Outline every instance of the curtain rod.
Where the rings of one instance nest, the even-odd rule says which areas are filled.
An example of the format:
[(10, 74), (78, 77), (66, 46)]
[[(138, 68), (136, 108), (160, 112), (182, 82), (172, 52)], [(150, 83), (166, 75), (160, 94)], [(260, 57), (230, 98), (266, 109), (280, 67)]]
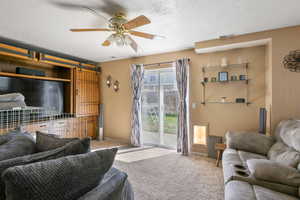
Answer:
[[(148, 66), (157, 65), (170, 64), (176, 61), (165, 61), (167, 62), (162, 62), (154, 63), (144, 64), (144, 66)], [(190, 61), (190, 58), (188, 58), (188, 61)]]

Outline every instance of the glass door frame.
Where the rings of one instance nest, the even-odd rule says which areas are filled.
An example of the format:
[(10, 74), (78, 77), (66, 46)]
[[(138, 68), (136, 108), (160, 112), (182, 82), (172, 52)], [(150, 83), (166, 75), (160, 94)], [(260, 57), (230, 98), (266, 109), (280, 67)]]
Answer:
[[(146, 145), (157, 147), (161, 147), (169, 149), (176, 149), (176, 147), (177, 143), (173, 148), (173, 146), (165, 145), (164, 140), (164, 125), (165, 119), (164, 121), (165, 115), (164, 94), (164, 88), (163, 90), (164, 85), (159, 84), (161, 83), (160, 77), (161, 79), (161, 73), (172, 72), (173, 70), (176, 74), (175, 67), (170, 66), (172, 67), (167, 67), (152, 69), (145, 69), (145, 71), (149, 71), (156, 72), (156, 71), (160, 74), (158, 75), (159, 89), (159, 130), (158, 135), (159, 133), (159, 144), (144, 142), (144, 137), (142, 136), (142, 142), (145, 146)], [(142, 130), (142, 134), (143, 134), (144, 130)], [(142, 99), (142, 103), (143, 105), (143, 101)], [(143, 108), (143, 106), (140, 107)], [(177, 138), (177, 133), (176, 136)]]

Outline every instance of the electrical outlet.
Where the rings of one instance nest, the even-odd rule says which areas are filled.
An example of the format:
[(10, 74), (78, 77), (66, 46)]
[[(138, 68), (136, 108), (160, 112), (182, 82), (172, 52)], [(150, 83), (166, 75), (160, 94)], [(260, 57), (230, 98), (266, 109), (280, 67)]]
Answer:
[(197, 103), (193, 102), (192, 105), (192, 109), (196, 109), (197, 105)]

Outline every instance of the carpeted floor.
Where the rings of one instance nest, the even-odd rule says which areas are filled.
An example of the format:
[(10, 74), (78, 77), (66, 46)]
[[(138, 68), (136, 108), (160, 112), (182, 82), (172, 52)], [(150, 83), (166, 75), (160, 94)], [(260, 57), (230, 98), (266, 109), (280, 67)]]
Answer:
[(157, 148), (151, 148), (143, 150), (130, 152), (124, 152), (117, 155), (115, 163), (115, 167), (126, 172), (133, 187), (135, 194), (135, 200), (223, 200), (224, 193), (222, 169), (215, 166), (215, 160), (204, 157), (196, 156), (185, 157), (178, 154), (173, 151)]

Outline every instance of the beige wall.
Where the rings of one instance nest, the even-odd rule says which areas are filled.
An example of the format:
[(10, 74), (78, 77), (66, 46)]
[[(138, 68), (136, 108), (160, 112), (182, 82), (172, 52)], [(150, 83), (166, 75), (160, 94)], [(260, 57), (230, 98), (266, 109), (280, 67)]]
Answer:
[[(283, 57), (293, 50), (300, 48), (300, 26), (293, 27), (250, 34), (235, 37), (231, 39), (223, 40), (214, 40), (195, 43), (196, 48), (204, 48), (234, 43), (265, 39), (270, 39), (270, 43), (264, 47), (256, 47), (244, 49), (239, 49), (216, 53), (198, 55), (194, 53), (193, 49), (169, 53), (102, 63), (102, 101), (105, 107), (104, 115), (105, 119), (105, 136), (113, 138), (123, 139), (128, 141), (130, 137), (130, 119), (131, 101), (130, 78), (130, 64), (135, 63), (149, 63), (174, 60), (178, 58), (187, 57), (191, 58), (191, 102), (197, 103), (196, 109), (191, 109), (191, 123), (196, 124), (203, 122), (210, 122), (210, 134), (217, 135), (224, 135), (226, 130), (255, 130), (258, 126), (258, 108), (264, 106), (268, 109), (268, 130), (273, 129), (280, 120), (290, 118), (300, 118), (299, 102), (300, 98), (300, 74), (290, 72), (284, 69), (282, 65)], [(250, 101), (255, 102), (249, 106), (239, 105), (208, 105), (204, 106), (200, 105), (202, 96), (200, 83), (201, 79), (201, 66), (209, 63), (220, 62), (220, 59), (225, 56), (228, 57), (230, 62), (235, 62), (237, 55), (247, 60), (254, 66), (250, 72), (250, 78), (254, 79), (250, 85)], [(105, 77), (110, 75), (116, 80), (120, 81), (120, 91), (116, 94), (112, 89), (107, 88), (105, 84)]]
[[(130, 137), (130, 119), (131, 101), (130, 78), (130, 64), (135, 63), (150, 63), (167, 61), (171, 61), (178, 58), (187, 57), (191, 58), (190, 66), (191, 82), (191, 103), (196, 103), (196, 108), (191, 110), (191, 124), (198, 124), (204, 122), (208, 122), (210, 127), (210, 134), (215, 135), (223, 136), (226, 130), (257, 130), (258, 126), (258, 111), (259, 107), (264, 107), (265, 103), (265, 46), (239, 49), (222, 52), (197, 55), (193, 49), (182, 51), (143, 57), (132, 59), (128, 59), (102, 63), (102, 103), (104, 104), (105, 136), (113, 138), (123, 139), (128, 141)], [(249, 90), (251, 105), (247, 106), (244, 104), (231, 104), (233, 105), (213, 104), (201, 105), (202, 97), (202, 87), (200, 82), (202, 78), (201, 66), (209, 64), (220, 64), (222, 57), (226, 57), (230, 63), (236, 63), (238, 57), (245, 61), (250, 61), (249, 72), (249, 77), (251, 80), (249, 86)], [(233, 83), (233, 84), (209, 86), (211, 89), (207, 90), (207, 95), (218, 97), (225, 96), (234, 98), (239, 97), (243, 97), (244, 89), (247, 85), (239, 83)], [(105, 78), (110, 74), (114, 80), (120, 81), (120, 91), (116, 93), (105, 85)]]
[(282, 63), (283, 57), (293, 50), (300, 49), (300, 26), (297, 26), (286, 28), (255, 33), (238, 36), (231, 39), (223, 40), (213, 40), (195, 43), (197, 48), (204, 48), (235, 43), (271, 38), (271, 41), (268, 48), (269, 59), (268, 63), (271, 67), (267, 70), (272, 74), (268, 74), (267, 98), (268, 105), (266, 105), (267, 109), (271, 107), (271, 128), (274, 129), (276, 125), (280, 120), (292, 118), (300, 118), (300, 112), (299, 106), (300, 96), (300, 77), (299, 73), (293, 73), (284, 69)]

